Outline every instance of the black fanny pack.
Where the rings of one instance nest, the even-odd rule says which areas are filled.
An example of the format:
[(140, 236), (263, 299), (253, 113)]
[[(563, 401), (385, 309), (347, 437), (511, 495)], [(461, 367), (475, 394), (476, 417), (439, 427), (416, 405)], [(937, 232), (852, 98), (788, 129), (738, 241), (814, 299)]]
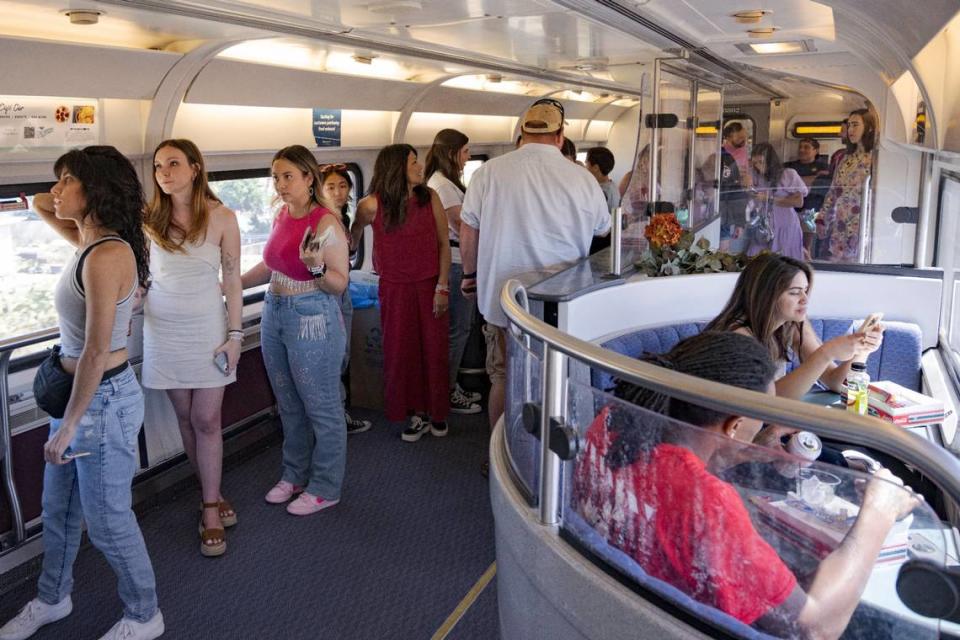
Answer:
[[(74, 380), (74, 376), (66, 372), (61, 365), (61, 350), (60, 345), (55, 345), (49, 354), (38, 367), (33, 384), (33, 392), (35, 401), (38, 407), (55, 419), (62, 419), (71, 395)], [(101, 382), (123, 372), (130, 364), (126, 362), (104, 372)]]

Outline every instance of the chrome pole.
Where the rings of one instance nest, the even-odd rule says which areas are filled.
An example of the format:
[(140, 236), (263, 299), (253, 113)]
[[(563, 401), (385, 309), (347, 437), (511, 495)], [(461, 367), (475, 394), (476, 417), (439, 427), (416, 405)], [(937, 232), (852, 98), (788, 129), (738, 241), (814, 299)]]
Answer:
[(12, 350), (3, 350), (0, 354), (0, 395), (2, 399), (0, 406), (0, 447), (2, 447), (4, 484), (10, 504), (14, 545), (21, 543), (26, 537), (25, 523), (19, 498), (14, 481), (14, 473), (12, 452), (11, 423), (9, 400), (9, 384), (8, 380), (9, 364)]
[(623, 214), (622, 207), (618, 206), (612, 210), (612, 216), (610, 236), (611, 241), (610, 245), (611, 249), (610, 256), (611, 260), (610, 271), (611, 275), (620, 276), (622, 273), (622, 246)]
[(545, 351), (543, 363), (543, 408), (540, 428), (541, 462), (539, 497), (539, 512), (541, 525), (556, 525), (559, 520), (561, 504), (561, 476), (562, 470), (561, 459), (549, 449), (551, 418), (558, 418), (562, 420), (566, 412), (566, 372), (567, 356), (557, 350), (545, 345)]

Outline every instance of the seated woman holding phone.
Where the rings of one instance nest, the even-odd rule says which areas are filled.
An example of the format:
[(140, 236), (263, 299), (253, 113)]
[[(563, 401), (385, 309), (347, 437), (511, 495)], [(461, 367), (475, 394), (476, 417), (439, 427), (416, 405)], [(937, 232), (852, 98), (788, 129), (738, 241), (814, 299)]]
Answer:
[[(589, 426), (573, 477), (574, 508), (596, 531), (638, 563), (649, 575), (668, 583), (697, 600), (780, 638), (839, 638), (856, 610), (882, 545), (894, 524), (922, 503), (920, 497), (902, 488), (900, 480), (884, 468), (877, 471), (864, 487), (858, 514), (844, 540), (817, 564), (811, 580), (799, 583), (794, 571), (759, 533), (737, 488), (717, 474), (733, 454), (750, 455), (748, 446), (761, 427), (761, 420), (706, 408), (621, 380), (615, 395), (648, 411), (644, 413), (625, 411), (616, 403), (604, 409)], [(668, 354), (646, 358), (647, 362), (688, 375), (757, 392), (772, 393), (776, 366), (765, 349), (749, 337), (729, 332), (706, 331), (677, 344)], [(664, 415), (671, 421), (657, 421), (650, 412)]]
[[(840, 393), (853, 362), (865, 362), (868, 356), (881, 347), (884, 327), (880, 322), (883, 314), (872, 314), (854, 333), (836, 337), (822, 344), (807, 320), (807, 310), (813, 278), (813, 270), (807, 263), (790, 257), (764, 253), (754, 258), (740, 274), (731, 297), (720, 314), (707, 325), (704, 330), (732, 331), (753, 337), (766, 347), (777, 366), (776, 395), (800, 400), (818, 381), (832, 391)], [(788, 362), (794, 362), (793, 371), (786, 372)]]

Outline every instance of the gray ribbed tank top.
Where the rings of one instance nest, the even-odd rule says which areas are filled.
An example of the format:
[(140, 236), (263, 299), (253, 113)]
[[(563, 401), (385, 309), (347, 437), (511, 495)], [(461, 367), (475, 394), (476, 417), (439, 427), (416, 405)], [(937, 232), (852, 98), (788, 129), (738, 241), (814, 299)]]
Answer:
[[(61, 343), (61, 352), (63, 357), (78, 358), (83, 351), (85, 336), (86, 308), (81, 276), (79, 269), (81, 262), (95, 246), (107, 241), (119, 241), (129, 246), (122, 238), (115, 236), (107, 236), (96, 241), (87, 247), (82, 252), (78, 250), (65, 268), (55, 290), (54, 301), (58, 315)], [(134, 300), (134, 295), (139, 283), (135, 282), (131, 292), (116, 304), (116, 312), (111, 334), (110, 351), (115, 351), (126, 347), (129, 326)]]

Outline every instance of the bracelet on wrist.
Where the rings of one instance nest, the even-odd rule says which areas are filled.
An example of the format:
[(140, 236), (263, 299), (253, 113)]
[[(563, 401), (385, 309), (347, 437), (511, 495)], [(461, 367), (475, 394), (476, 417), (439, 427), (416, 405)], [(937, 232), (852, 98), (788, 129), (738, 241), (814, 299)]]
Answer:
[(228, 341), (233, 341), (242, 342), (244, 338), (243, 337), (242, 335), (240, 335), (232, 334), (228, 336)]
[(462, 275), (462, 279), (476, 279), (477, 275), (477, 271), (471, 273)]
[(309, 267), (309, 271), (315, 279), (324, 279), (327, 267), (325, 263), (320, 264), (315, 266)]

